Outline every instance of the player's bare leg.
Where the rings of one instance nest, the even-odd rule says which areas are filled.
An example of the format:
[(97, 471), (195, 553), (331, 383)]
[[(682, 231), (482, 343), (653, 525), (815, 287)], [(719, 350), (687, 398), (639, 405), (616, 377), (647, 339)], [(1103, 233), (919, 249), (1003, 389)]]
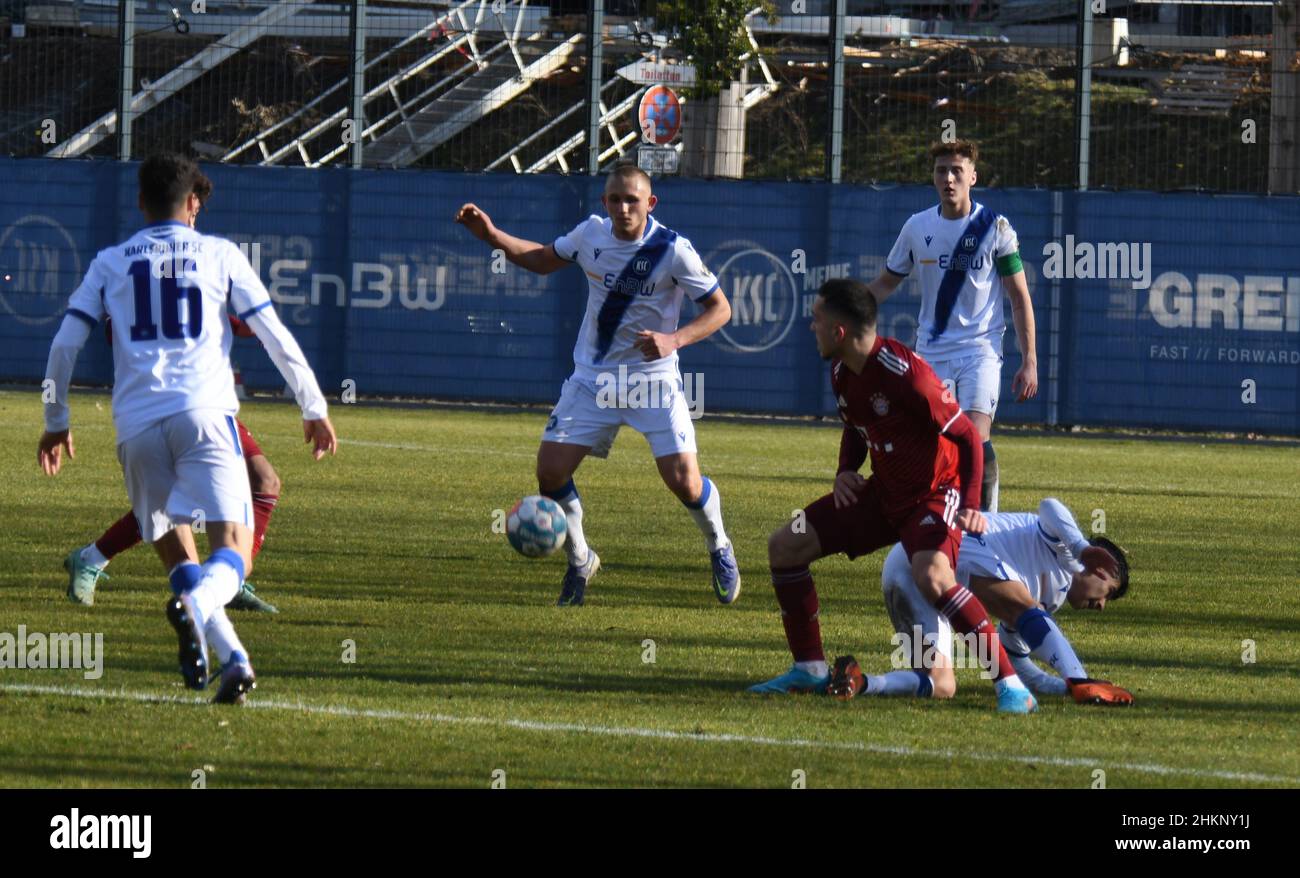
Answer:
[(255, 678), (245, 650), (223, 608), (240, 589), (245, 571), (252, 562), (252, 530), (240, 523), (218, 521), (206, 523), (210, 554), (207, 562), (201, 565), (191, 529), (186, 525), (178, 525), (153, 544), (168, 573), (175, 596), (167, 604), (167, 616), (177, 633), (180, 647), (179, 655), (182, 674), (190, 688), (203, 689), (207, 682), (207, 647), (209, 639), (223, 668), (221, 685), (214, 702), (241, 704), (247, 692), (255, 687)]
[(816, 530), (804, 520), (796, 519), (774, 531), (769, 537), (768, 552), (772, 581), (781, 610), (783, 625), (794, 662), (789, 671), (769, 681), (750, 687), (749, 691), (763, 693), (824, 692), (830, 679), (820, 633), (818, 598), (809, 565), (824, 554)]
[(578, 606), (584, 603), (586, 586), (599, 569), (600, 561), (598, 555), (587, 546), (583, 526), (583, 506), (572, 476), (590, 451), (590, 446), (544, 441), (539, 446), (536, 471), (540, 494), (556, 501), (565, 512), (567, 528), (565, 547), (568, 563), (557, 606)]
[(656, 466), (665, 484), (686, 507), (704, 536), (711, 559), (713, 588), (719, 601), (724, 604), (731, 604), (740, 596), (741, 582), (731, 543), (725, 531), (721, 511), (721, 498), (715, 484), (700, 473), (697, 454), (690, 452), (681, 452), (656, 457)]
[(913, 579), (922, 596), (945, 616), (957, 634), (975, 646), (975, 652), (986, 672), (995, 682), (999, 711), (1025, 714), (1037, 709), (1032, 695), (1017, 676), (983, 605), (973, 592), (958, 584), (947, 555), (938, 551), (917, 551), (911, 558)]

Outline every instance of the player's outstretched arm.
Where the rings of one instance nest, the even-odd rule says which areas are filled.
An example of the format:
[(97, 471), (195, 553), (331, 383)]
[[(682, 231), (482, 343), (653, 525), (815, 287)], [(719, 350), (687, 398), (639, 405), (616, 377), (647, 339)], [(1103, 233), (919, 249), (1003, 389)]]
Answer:
[(648, 330), (639, 330), (636, 345), (648, 362), (670, 355), (674, 351), (709, 337), (731, 319), (732, 312), (730, 304), (721, 290), (717, 290), (708, 297), (697, 303), (702, 310), (694, 319), (673, 333), (661, 333)]
[(1018, 401), (1024, 401), (1037, 395), (1038, 381), (1036, 350), (1036, 327), (1031, 298), (1023, 270), (1003, 278), (1004, 289), (1011, 300), (1013, 321), (1016, 330), (1018, 343), (1022, 356), (1022, 364), (1013, 378), (1012, 389)]
[(62, 465), (62, 454), (65, 449), (70, 460), (75, 457), (74, 447), (69, 427), (70, 414), (67, 402), (67, 394), (78, 354), (90, 334), (92, 319), (79, 313), (66, 315), (51, 345), (43, 388), (45, 403), (45, 429), (38, 445), (38, 463), (46, 475), (57, 475)]
[(472, 203), (467, 203), (460, 208), (455, 218), (456, 222), (466, 227), (473, 235), (496, 249), (501, 249), (508, 261), (539, 274), (548, 274), (572, 264), (556, 254), (552, 244), (543, 244), (509, 235), (495, 226), (487, 213)]

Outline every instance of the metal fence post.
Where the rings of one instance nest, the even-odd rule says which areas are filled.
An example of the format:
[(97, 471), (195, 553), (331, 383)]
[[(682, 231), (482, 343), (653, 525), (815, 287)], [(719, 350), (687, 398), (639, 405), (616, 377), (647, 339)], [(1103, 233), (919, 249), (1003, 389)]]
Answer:
[(587, 175), (599, 174), (601, 117), (600, 107), (603, 63), (604, 0), (588, 0), (587, 57), (587, 129), (586, 133), (587, 155)]
[(1091, 119), (1091, 69), (1093, 57), (1093, 19), (1091, 2), (1081, 0), (1077, 31), (1078, 35), (1076, 85), (1076, 148), (1077, 188), (1081, 191), (1087, 191), (1089, 184), (1090, 139)]
[(363, 164), (363, 132), (365, 125), (364, 116), (365, 72), (366, 0), (353, 0), (349, 20), (351, 65), (349, 72), (349, 116), (353, 124), (353, 138), (349, 151), (349, 163), (352, 168), (361, 168)]
[(129, 161), (132, 155), (131, 105), (134, 79), (134, 56), (135, 0), (127, 0), (119, 3), (117, 19), (119, 44), (119, 90), (117, 106), (118, 160)]
[(825, 175), (828, 182), (839, 183), (841, 179), (845, 72), (844, 67), (844, 35), (847, 0), (833, 0), (829, 20), (829, 67), (830, 77), (828, 97), (828, 122), (826, 148), (826, 164)]

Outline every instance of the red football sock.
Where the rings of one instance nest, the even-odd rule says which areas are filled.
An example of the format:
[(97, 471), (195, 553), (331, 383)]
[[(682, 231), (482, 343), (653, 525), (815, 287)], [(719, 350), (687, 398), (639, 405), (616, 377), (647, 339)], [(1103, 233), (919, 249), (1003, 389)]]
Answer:
[(941, 595), (935, 606), (947, 619), (958, 634), (967, 635), (973, 632), (979, 637), (985, 638), (991, 649), (975, 651), (981, 662), (988, 656), (991, 663), (984, 669), (995, 674), (995, 681), (1016, 674), (983, 605), (973, 593), (963, 586), (956, 585)]
[(807, 567), (795, 568), (772, 568), (771, 575), (777, 598), (782, 611), (782, 620), (793, 657), (796, 662), (825, 660), (818, 619), (819, 605), (813, 579)]
[(270, 519), (278, 500), (278, 494), (254, 493), (252, 497), (254, 510), (254, 534), (252, 550), (252, 557), (256, 558), (260, 552)]
[(95, 546), (105, 557), (110, 559), (135, 545), (141, 541), (141, 534), (137, 520), (132, 512), (128, 512), (107, 529), (101, 537), (95, 541)]

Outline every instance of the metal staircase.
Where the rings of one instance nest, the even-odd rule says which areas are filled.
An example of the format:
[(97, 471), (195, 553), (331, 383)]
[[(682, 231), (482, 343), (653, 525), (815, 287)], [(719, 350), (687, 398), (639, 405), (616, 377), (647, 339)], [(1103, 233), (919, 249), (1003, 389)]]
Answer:
[[(538, 173), (555, 166), (566, 173), (571, 169), (567, 157), (586, 142), (585, 102), (578, 102), (569, 107), (546, 124), (487, 165), (485, 170), (495, 170), (508, 162), (517, 173)], [(600, 127), (608, 137), (608, 144), (600, 152), (599, 160), (602, 164), (617, 157), (640, 136), (637, 112), (641, 90), (640, 86), (610, 107), (606, 101), (618, 83), (628, 84), (617, 75), (601, 84)], [(752, 50), (740, 60), (756, 62), (763, 81), (746, 85), (742, 103), (746, 111), (776, 92), (778, 83), (760, 51), (750, 24), (759, 10), (755, 9), (747, 15), (745, 29)], [(520, 156), (529, 148), (566, 124), (577, 129), (559, 144), (527, 164)], [(643, 59), (654, 59), (658, 50), (644, 52)], [(655, 46), (667, 44), (667, 39), (655, 39)]]
[[(366, 88), (361, 123), (353, 126), (353, 136), (362, 137), (365, 166), (398, 167), (413, 164), (438, 146), (519, 95), (568, 61), (581, 36), (560, 40), (548, 39), (540, 15), (529, 15), (527, 0), (466, 0), (384, 52), (367, 60), (366, 71), (391, 69), (393, 55), (430, 40), (437, 47)], [(345, 154), (349, 147), (343, 134), (348, 110), (342, 105), (301, 131), (303, 120), (314, 117), (331, 97), (341, 104), (348, 83), (343, 79), (292, 114), (240, 144), (221, 158), (229, 162), (255, 146), (261, 153), (260, 165), (272, 165), (296, 161), (307, 167), (320, 167)], [(428, 86), (426, 71), (458, 52), (466, 61)]]

